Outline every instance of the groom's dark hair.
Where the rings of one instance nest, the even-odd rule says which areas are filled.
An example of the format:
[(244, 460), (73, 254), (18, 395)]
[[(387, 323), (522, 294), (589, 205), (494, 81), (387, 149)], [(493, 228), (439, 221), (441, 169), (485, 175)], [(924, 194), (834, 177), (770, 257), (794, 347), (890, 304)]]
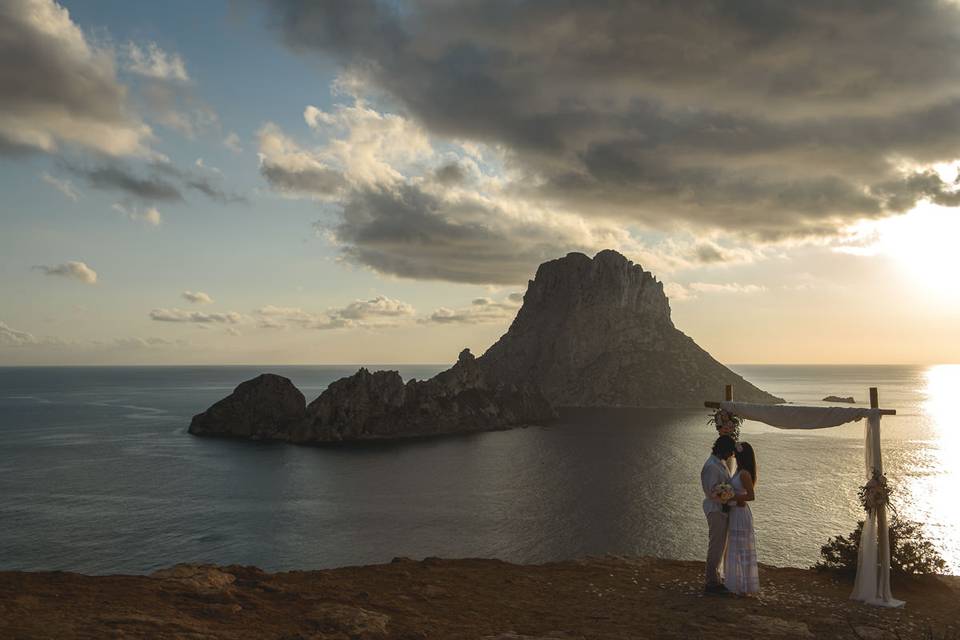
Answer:
[(731, 436), (719, 436), (713, 445), (712, 454), (724, 460), (736, 452), (736, 442)]

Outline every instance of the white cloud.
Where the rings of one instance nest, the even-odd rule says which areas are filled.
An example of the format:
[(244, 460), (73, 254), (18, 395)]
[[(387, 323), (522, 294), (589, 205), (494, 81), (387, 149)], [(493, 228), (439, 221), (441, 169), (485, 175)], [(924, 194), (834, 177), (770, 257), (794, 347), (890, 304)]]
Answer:
[(231, 151), (238, 154), (243, 152), (240, 138), (236, 132), (230, 132), (223, 140), (222, 142), (225, 147)]
[(421, 323), (458, 324), (504, 323), (514, 318), (522, 300), (522, 294), (513, 293), (500, 301), (487, 297), (474, 299), (469, 306), (458, 308), (441, 307), (435, 310), (429, 317), (420, 320)]
[(65, 8), (51, 0), (4, 0), (0, 5), (0, 76), (0, 152), (22, 149), (56, 152), (64, 142), (115, 156), (128, 155), (153, 156), (147, 145), (152, 136), (150, 129), (129, 108), (126, 87), (117, 80), (114, 56), (110, 49), (91, 45)]
[(126, 206), (120, 203), (114, 203), (111, 207), (131, 220), (142, 222), (150, 226), (156, 227), (162, 224), (162, 215), (156, 207), (147, 207), (142, 209), (138, 207), (130, 205)]
[(339, 308), (332, 308), (320, 313), (309, 312), (297, 307), (285, 307), (269, 305), (257, 309), (256, 313), (259, 318), (258, 327), (268, 329), (280, 329), (292, 326), (309, 329), (369, 328), (390, 326), (396, 323), (399, 319), (410, 318), (415, 315), (415, 308), (407, 303), (380, 295), (368, 300), (357, 300)]
[(190, 302), (200, 304), (209, 304), (213, 303), (213, 299), (207, 293), (198, 291), (197, 292), (185, 291), (181, 294), (182, 297)]
[(223, 172), (219, 168), (206, 164), (203, 158), (197, 158), (194, 163), (197, 168), (207, 170), (222, 176)]
[(151, 80), (141, 87), (141, 92), (147, 111), (156, 122), (179, 133), (188, 139), (193, 140), (204, 131), (219, 128), (219, 116), (212, 107), (196, 97), (189, 86), (163, 80)]
[(183, 341), (175, 341), (157, 337), (125, 337), (123, 338), (116, 338), (109, 344), (114, 347), (126, 349), (149, 349), (177, 345), (184, 345)]
[(697, 299), (700, 294), (713, 295), (754, 295), (767, 291), (766, 287), (754, 284), (742, 284), (734, 282), (728, 283), (716, 283), (694, 282), (685, 285), (675, 282), (669, 282), (664, 285), (664, 292), (672, 302), (683, 302)]
[(315, 153), (306, 150), (284, 134), (276, 124), (268, 122), (258, 132), (260, 171), (275, 190), (289, 196), (310, 197), (322, 199), (331, 199), (341, 192), (345, 185), (342, 173)]
[(33, 335), (27, 332), (16, 330), (0, 320), (0, 346), (20, 346), (38, 344), (39, 340)]
[(45, 182), (53, 187), (69, 199), (75, 202), (79, 201), (79, 196), (72, 184), (69, 180), (62, 180), (54, 177), (44, 171), (41, 176), (44, 182)]
[(339, 317), (355, 320), (364, 320), (375, 317), (401, 317), (414, 315), (415, 311), (412, 305), (397, 300), (393, 300), (384, 296), (378, 296), (369, 300), (357, 300), (334, 312)]
[(742, 284), (734, 282), (730, 283), (714, 283), (694, 282), (689, 285), (689, 288), (696, 292), (705, 293), (736, 294), (754, 294), (762, 292), (767, 289), (763, 286), (752, 284)]
[(152, 309), (149, 316), (152, 320), (164, 322), (182, 323), (223, 324), (239, 324), (243, 322), (247, 319), (244, 315), (236, 312), (218, 313), (208, 313), (196, 311), (192, 311), (175, 308), (169, 309), (162, 308)]
[(162, 49), (154, 42), (149, 43), (143, 48), (130, 41), (125, 49), (128, 57), (126, 69), (140, 75), (156, 79), (171, 80), (182, 82), (186, 82), (190, 79), (187, 73), (183, 60), (179, 54), (169, 54)]
[(54, 276), (60, 276), (78, 279), (87, 284), (95, 284), (98, 278), (97, 273), (85, 263), (81, 261), (70, 261), (65, 263), (53, 266), (43, 265), (38, 265), (33, 268), (42, 271), (45, 275)]

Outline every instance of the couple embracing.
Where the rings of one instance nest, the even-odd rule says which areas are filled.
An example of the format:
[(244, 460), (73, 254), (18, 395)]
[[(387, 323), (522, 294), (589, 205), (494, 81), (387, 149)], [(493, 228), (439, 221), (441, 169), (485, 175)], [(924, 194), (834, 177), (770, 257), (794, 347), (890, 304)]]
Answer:
[(757, 482), (757, 462), (752, 446), (746, 442), (738, 442), (739, 420), (720, 410), (714, 419), (720, 435), (713, 445), (712, 454), (704, 464), (700, 475), (704, 494), (703, 509), (708, 522), (709, 540), (706, 567), (705, 593), (724, 595), (730, 594), (747, 595), (758, 593), (759, 587), (755, 533), (752, 514), (748, 503), (755, 498), (754, 488)]

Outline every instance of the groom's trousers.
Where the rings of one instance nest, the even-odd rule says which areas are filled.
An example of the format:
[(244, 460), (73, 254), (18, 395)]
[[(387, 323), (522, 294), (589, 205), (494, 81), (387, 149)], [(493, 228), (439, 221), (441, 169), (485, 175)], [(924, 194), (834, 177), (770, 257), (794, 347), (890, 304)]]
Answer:
[(707, 514), (709, 538), (706, 566), (706, 585), (713, 585), (720, 584), (722, 580), (720, 569), (724, 556), (726, 547), (729, 518), (728, 512), (715, 511)]

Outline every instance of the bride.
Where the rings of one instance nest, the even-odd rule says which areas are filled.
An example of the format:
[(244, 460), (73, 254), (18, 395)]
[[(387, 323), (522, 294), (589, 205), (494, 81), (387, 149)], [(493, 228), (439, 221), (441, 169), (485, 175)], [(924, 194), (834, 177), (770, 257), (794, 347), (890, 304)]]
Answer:
[(736, 507), (732, 508), (729, 515), (728, 539), (724, 562), (725, 570), (724, 583), (727, 589), (739, 595), (753, 594), (759, 592), (759, 577), (758, 573), (755, 534), (752, 513), (747, 502), (755, 500), (754, 488), (757, 481), (757, 470), (756, 457), (752, 446), (746, 442), (738, 443), (736, 453), (737, 473), (731, 478), (731, 484), (736, 494)]

